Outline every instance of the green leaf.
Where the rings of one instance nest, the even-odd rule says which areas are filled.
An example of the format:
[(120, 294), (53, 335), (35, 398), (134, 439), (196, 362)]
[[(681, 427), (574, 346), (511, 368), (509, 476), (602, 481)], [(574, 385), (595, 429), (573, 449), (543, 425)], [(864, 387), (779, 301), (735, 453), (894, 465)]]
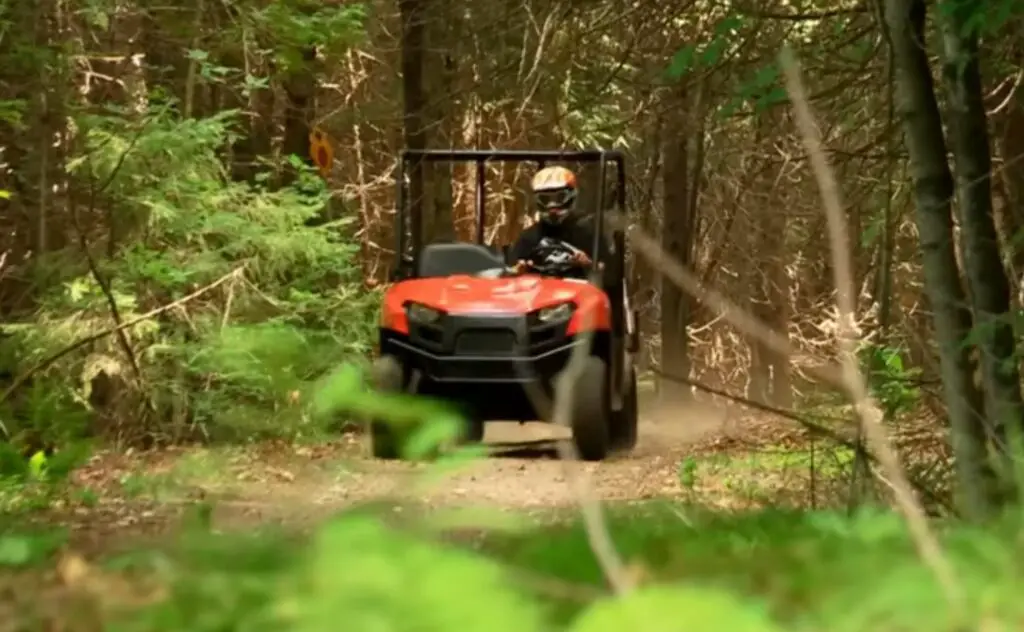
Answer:
[(692, 46), (688, 46), (679, 50), (674, 54), (666, 71), (666, 74), (670, 79), (677, 80), (681, 78), (693, 69), (694, 62), (696, 58), (696, 47)]
[(31, 538), (25, 536), (7, 535), (0, 538), (0, 566), (14, 567), (18, 566), (22, 566), (32, 561), (33, 555), (33, 550)]
[(735, 15), (730, 15), (718, 22), (714, 28), (714, 34), (715, 38), (719, 38), (731, 35), (745, 24), (744, 20), (741, 16)]
[[(541, 613), (536, 605), (511, 587), (499, 566), (469, 553), (443, 548), (386, 528), (371, 518), (361, 516), (343, 518), (323, 528), (309, 557), (309, 566), (299, 581), (282, 585), (291, 587), (281, 597), (278, 612), (291, 626), (280, 626), (299, 632), (317, 632), (334, 629), (398, 632), (532, 632), (543, 630)], [(452, 591), (472, 591), (457, 598)]]
[(682, 586), (653, 586), (638, 590), (624, 597), (598, 602), (586, 610), (575, 622), (569, 632), (621, 632), (625, 630), (648, 632), (677, 632), (682, 629), (688, 632), (776, 632), (780, 630), (758, 604), (741, 600), (724, 591), (710, 588)]
[(417, 425), (404, 447), (404, 451), (407, 457), (414, 460), (423, 458), (436, 453), (439, 448), (457, 441), (462, 431), (463, 421), (459, 416), (450, 414), (441, 414), (441, 415), (423, 419), (421, 423)]
[(32, 478), (36, 480), (41, 480), (45, 478), (47, 469), (47, 458), (44, 452), (40, 451), (36, 451), (29, 460), (29, 473)]
[(727, 44), (724, 38), (715, 38), (708, 45), (701, 53), (699, 57), (699, 65), (703, 68), (707, 68), (712, 67), (718, 64), (726, 49)]

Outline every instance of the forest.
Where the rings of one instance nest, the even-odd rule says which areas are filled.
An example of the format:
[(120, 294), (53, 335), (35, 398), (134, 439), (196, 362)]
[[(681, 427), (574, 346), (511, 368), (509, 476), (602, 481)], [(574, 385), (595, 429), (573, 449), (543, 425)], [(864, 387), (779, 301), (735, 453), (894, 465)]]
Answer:
[[(1007, 630), (1020, 628), (1022, 378), (1017, 344), (1024, 301), (1024, 5), (1014, 0), (769, 0), (636, 2), (555, 0), (192, 0), (167, 5), (149, 0), (0, 0), (0, 630), (260, 631), (599, 632), (628, 626), (645, 632)], [(625, 157), (624, 208), (611, 208), (607, 222), (624, 237), (628, 301), (636, 309), (639, 440), (633, 451), (597, 463), (566, 458), (558, 424), (488, 423), (481, 445), (456, 445), (466, 419), (439, 401), (367, 388), (371, 364), (379, 351), (383, 296), (396, 282), (399, 188), (408, 192), (422, 242), (474, 240), (478, 185), (486, 180), (484, 240), (506, 247), (534, 220), (528, 164), (421, 162), (396, 184), (402, 150), (455, 149), (615, 150)], [(371, 459), (366, 428), (369, 419), (417, 428), (413, 459)], [(581, 166), (579, 204), (590, 209), (607, 196)]]

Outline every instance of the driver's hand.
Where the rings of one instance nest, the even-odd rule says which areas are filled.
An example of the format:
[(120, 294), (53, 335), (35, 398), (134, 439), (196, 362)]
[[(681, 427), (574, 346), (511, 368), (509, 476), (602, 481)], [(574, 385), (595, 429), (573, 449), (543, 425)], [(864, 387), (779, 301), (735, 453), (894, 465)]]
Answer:
[(576, 253), (575, 254), (573, 260), (577, 265), (584, 267), (589, 267), (592, 263), (591, 259), (585, 252), (581, 251)]
[(522, 274), (526, 272), (532, 266), (532, 262), (527, 260), (520, 260), (512, 266), (512, 271), (516, 274)]

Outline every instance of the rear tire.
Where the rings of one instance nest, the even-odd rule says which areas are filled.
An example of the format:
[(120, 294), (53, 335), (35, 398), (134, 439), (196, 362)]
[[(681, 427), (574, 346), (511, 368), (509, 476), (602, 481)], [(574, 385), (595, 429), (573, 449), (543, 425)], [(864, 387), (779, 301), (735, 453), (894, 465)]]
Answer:
[(625, 390), (622, 397), (622, 408), (618, 411), (612, 411), (610, 428), (612, 449), (627, 452), (634, 448), (638, 439), (638, 405), (637, 378), (635, 369), (630, 368)]
[(588, 461), (601, 461), (609, 455), (610, 447), (609, 420), (610, 422), (609, 399), (606, 364), (599, 358), (591, 356), (587, 358), (585, 365), (574, 384), (570, 423), (573, 440), (580, 459)]
[[(370, 425), (370, 435), (371, 453), (374, 458), (386, 460), (395, 460), (401, 458), (402, 441), (400, 436), (389, 424), (379, 421), (371, 420)], [(371, 382), (374, 389), (383, 392), (397, 393), (404, 390), (403, 368), (400, 362), (392, 356), (383, 356), (374, 362), (371, 372)]]

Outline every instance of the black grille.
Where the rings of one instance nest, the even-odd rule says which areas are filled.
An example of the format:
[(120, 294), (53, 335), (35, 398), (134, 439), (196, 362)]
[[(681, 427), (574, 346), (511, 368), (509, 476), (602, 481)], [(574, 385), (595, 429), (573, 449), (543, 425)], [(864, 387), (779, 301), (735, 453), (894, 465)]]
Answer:
[(514, 353), (516, 349), (516, 337), (513, 331), (506, 329), (481, 329), (464, 331), (458, 334), (455, 344), (455, 353), (460, 354)]
[(443, 338), (443, 334), (441, 329), (427, 326), (422, 326), (422, 325), (415, 328), (415, 337), (434, 345), (438, 345), (442, 344)]

